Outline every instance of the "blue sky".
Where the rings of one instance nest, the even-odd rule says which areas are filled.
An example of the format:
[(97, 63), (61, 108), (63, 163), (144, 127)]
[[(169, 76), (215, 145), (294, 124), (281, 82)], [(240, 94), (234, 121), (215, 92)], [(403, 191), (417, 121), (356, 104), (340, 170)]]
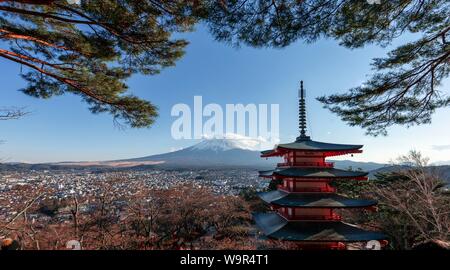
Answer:
[[(197, 31), (186, 36), (190, 42), (185, 57), (178, 62), (176, 66), (164, 70), (157, 76), (133, 76), (128, 82), (132, 93), (151, 101), (159, 107), (160, 116), (154, 126), (148, 129), (118, 129), (113, 124), (112, 118), (106, 114), (94, 115), (89, 112), (86, 105), (77, 96), (69, 95), (43, 100), (29, 97), (18, 91), (25, 83), (19, 76), (20, 68), (17, 64), (0, 59), (1, 88), (0, 95), (0, 106), (22, 106), (32, 113), (19, 120), (0, 122), (0, 139), (5, 141), (0, 147), (0, 156), (3, 160), (33, 162), (110, 160), (143, 156), (171, 151), (192, 145), (195, 140), (173, 140), (170, 132), (172, 123), (176, 118), (170, 115), (171, 107), (179, 102), (193, 106), (194, 95), (202, 95), (204, 104), (217, 103), (223, 106), (228, 103), (280, 104), (280, 129), (281, 141), (292, 141), (297, 135), (297, 103), (296, 99), (299, 80), (304, 80), (308, 99), (308, 125), (313, 139), (330, 142), (364, 144), (364, 154), (354, 156), (353, 160), (387, 162), (412, 149), (420, 150), (433, 161), (450, 161), (450, 140), (449, 109), (441, 109), (435, 114), (431, 125), (408, 128), (400, 127), (389, 128), (389, 136), (376, 138), (364, 135), (364, 130), (357, 127), (350, 127), (321, 106), (313, 97), (344, 91), (360, 84), (371, 74), (371, 58), (384, 56), (387, 50), (376, 46), (368, 46), (362, 49), (352, 50), (341, 47), (333, 40), (322, 40), (313, 44), (295, 43), (284, 49), (257, 49), (245, 47), (237, 49), (216, 41), (200, 26)], [(393, 45), (401, 43), (405, 40), (399, 39)], [(448, 89), (448, 82), (442, 89)]]

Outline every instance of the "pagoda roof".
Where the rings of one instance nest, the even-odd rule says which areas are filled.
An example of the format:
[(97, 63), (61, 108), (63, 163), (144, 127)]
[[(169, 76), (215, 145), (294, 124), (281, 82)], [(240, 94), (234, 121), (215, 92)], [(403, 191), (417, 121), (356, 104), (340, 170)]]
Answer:
[(261, 199), (267, 203), (283, 207), (292, 207), (315, 208), (359, 208), (373, 206), (377, 204), (376, 200), (353, 199), (335, 194), (319, 193), (291, 193), (280, 190), (274, 190), (276, 191), (265, 192), (261, 192), (257, 194)]
[(290, 167), (288, 168), (278, 168), (274, 170), (262, 171), (259, 172), (260, 177), (266, 177), (279, 176), (290, 177), (313, 178), (354, 178), (367, 176), (368, 174), (367, 172), (357, 171), (350, 171), (327, 167)]
[(274, 149), (261, 152), (262, 156), (269, 156), (276, 155), (285, 150), (294, 150), (310, 152), (342, 152), (349, 153), (356, 152), (364, 146), (362, 145), (338, 144), (321, 142), (312, 140), (307, 137), (299, 137), (295, 142), (284, 144), (278, 144)]
[(355, 242), (375, 240), (384, 240), (387, 238), (384, 234), (377, 232), (373, 232), (364, 230), (352, 225), (338, 221), (288, 221), (276, 213), (258, 213), (253, 215), (255, 222), (259, 226), (266, 236), (280, 240), (301, 241), (326, 242)]

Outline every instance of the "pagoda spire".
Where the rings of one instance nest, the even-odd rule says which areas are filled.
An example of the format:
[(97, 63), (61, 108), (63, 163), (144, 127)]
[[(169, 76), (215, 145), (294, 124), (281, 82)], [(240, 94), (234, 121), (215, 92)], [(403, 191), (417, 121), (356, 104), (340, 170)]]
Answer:
[(271, 207), (271, 212), (252, 214), (256, 224), (268, 238), (296, 243), (298, 249), (348, 249), (350, 242), (369, 243), (373, 240), (379, 241), (380, 246), (387, 246), (387, 236), (379, 232), (367, 231), (343, 221), (339, 209), (373, 209), (377, 204), (376, 200), (360, 199), (354, 199), (339, 195), (336, 189), (332, 184), (336, 180), (340, 182), (353, 181), (368, 181), (368, 172), (334, 169), (334, 163), (326, 161), (326, 157), (338, 156), (346, 154), (361, 153), (363, 145), (352, 145), (328, 143), (311, 140), (306, 131), (307, 124), (305, 94), (302, 81), (298, 90), (299, 118), (299, 135), (295, 142), (278, 144), (273, 149), (261, 152), (261, 157), (277, 157), (282, 158), (282, 163), (278, 163), (275, 169), (260, 171), (258, 176), (270, 179), (279, 183), (274, 191), (258, 192), (257, 196)]
[(305, 91), (303, 87), (303, 81), (300, 82), (299, 99), (299, 127), (300, 135), (301, 136), (297, 137), (297, 141), (306, 140), (310, 140), (310, 137), (306, 135), (307, 122), (306, 119), (306, 110), (305, 95)]

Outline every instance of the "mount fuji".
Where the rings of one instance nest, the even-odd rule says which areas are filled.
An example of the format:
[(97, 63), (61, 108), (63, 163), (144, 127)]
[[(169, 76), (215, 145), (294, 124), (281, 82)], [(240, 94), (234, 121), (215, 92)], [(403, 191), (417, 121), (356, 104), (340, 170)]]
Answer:
[[(155, 168), (180, 169), (197, 168), (201, 169), (206, 168), (240, 168), (263, 169), (273, 169), (282, 158), (275, 158), (265, 159), (260, 157), (260, 151), (274, 147), (261, 139), (255, 139), (234, 134), (228, 134), (221, 138), (206, 138), (200, 142), (192, 146), (176, 151), (160, 154), (128, 159), (104, 161), (61, 162), (55, 163), (31, 164), (0, 164), (0, 169), (5, 166), (8, 168), (12, 167), (26, 169), (44, 169), (48, 170), (57, 169), (89, 168), (96, 169), (144, 169)], [(341, 169), (349, 169), (347, 168), (361, 169), (365, 171), (382, 170), (390, 166), (384, 164), (369, 162), (362, 162), (347, 160), (329, 160), (335, 163), (335, 167)]]
[[(260, 151), (269, 149), (272, 147), (262, 140), (233, 134), (229, 134), (222, 138), (207, 138), (199, 143), (187, 148), (172, 152), (156, 155), (118, 161), (121, 164), (152, 165), (160, 167), (181, 168), (199, 168), (222, 167), (242, 167), (260, 169), (271, 169), (275, 167), (277, 162), (281, 162), (281, 158), (275, 158), (265, 159), (260, 157)], [(348, 160), (342, 160), (336, 161), (330, 160), (335, 163), (336, 168), (345, 169), (352, 168), (367, 171), (379, 169), (387, 165), (373, 162), (360, 162)]]
[(228, 136), (224, 138), (215, 138), (205, 139), (199, 143), (187, 148), (172, 152), (156, 155), (117, 161), (120, 162), (129, 162), (133, 163), (150, 162), (158, 166), (167, 167), (242, 167), (269, 168), (273, 167), (277, 161), (277, 159), (268, 160), (260, 158), (260, 150), (262, 141), (257, 139), (253, 139), (246, 137)]

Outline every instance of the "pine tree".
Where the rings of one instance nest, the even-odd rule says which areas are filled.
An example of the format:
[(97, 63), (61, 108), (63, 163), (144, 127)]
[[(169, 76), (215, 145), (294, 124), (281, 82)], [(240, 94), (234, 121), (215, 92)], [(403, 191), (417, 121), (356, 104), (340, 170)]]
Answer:
[(125, 82), (132, 74), (139, 73), (149, 75), (157, 74), (163, 68), (174, 65), (176, 60), (183, 55), (187, 41), (173, 38), (172, 33), (191, 31), (198, 18), (195, 14), (199, 9), (194, 1), (160, 1), (120, 0), (90, 1), (40, 0), (36, 1), (24, 0), (16, 1), (0, 0), (0, 57), (18, 63), (23, 67), (22, 76), (29, 84), (21, 90), (28, 95), (45, 99), (58, 95), (70, 93), (78, 95), (89, 104), (90, 109), (93, 113), (110, 112), (118, 124), (124, 124), (134, 127), (146, 127), (151, 125), (157, 116), (157, 108), (151, 103), (127, 93), (128, 88)]
[(393, 124), (411, 125), (429, 123), (433, 112), (438, 108), (450, 105), (450, 98), (442, 94), (438, 88), (450, 72), (450, 45), (449, 41), (450, 21), (450, 2), (446, 0), (398, 0), (380, 1), (348, 0), (235, 0), (221, 1), (221, 5), (211, 5), (208, 20), (209, 26), (216, 39), (236, 45), (244, 44), (256, 47), (284, 47), (297, 40), (313, 42), (322, 37), (334, 38), (347, 48), (359, 48), (372, 43), (387, 46), (397, 37), (406, 33), (412, 33), (414, 37), (421, 36), (418, 40), (403, 45), (391, 51), (386, 58), (374, 59), (373, 66), (376, 72), (368, 81), (361, 86), (351, 89), (346, 93), (320, 97), (319, 101), (350, 124), (364, 127), (370, 135), (386, 134), (386, 128)]

